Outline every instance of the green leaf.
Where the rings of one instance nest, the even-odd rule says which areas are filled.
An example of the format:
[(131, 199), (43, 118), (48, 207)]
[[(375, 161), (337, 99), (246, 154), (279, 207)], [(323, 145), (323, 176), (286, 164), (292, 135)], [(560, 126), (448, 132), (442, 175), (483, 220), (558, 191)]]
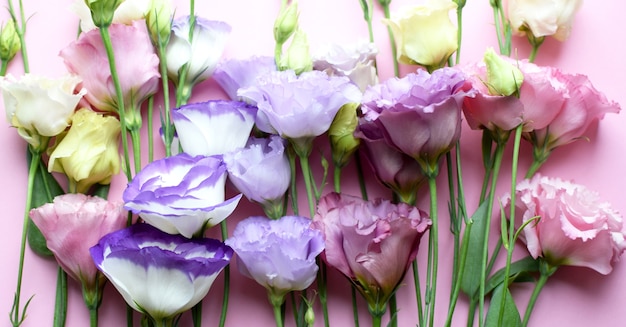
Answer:
[[(512, 327), (522, 327), (522, 323), (519, 312), (508, 288), (505, 285), (501, 284), (495, 288), (485, 322), (485, 327), (499, 327), (503, 326)], [(500, 310), (501, 306), (503, 310), (502, 315), (500, 315)]]
[(67, 310), (67, 276), (64, 270), (60, 266), (58, 269), (56, 294), (55, 307), (53, 322), (53, 327), (64, 327), (66, 322)]
[[(512, 281), (527, 281), (528, 273), (535, 272), (539, 272), (539, 261), (528, 256), (512, 263), (511, 264), (509, 272), (509, 276), (512, 277)], [(488, 294), (496, 288), (503, 283), (505, 275), (505, 268), (502, 268), (492, 275), (487, 281), (485, 289), (485, 293)]]
[(482, 267), (482, 251), (485, 238), (484, 231), (486, 222), (490, 219), (486, 216), (487, 206), (487, 201), (484, 201), (478, 208), (471, 217), (472, 227), (467, 234), (467, 227), (463, 237), (469, 237), (467, 255), (464, 266), (461, 268), (463, 272), (461, 283), (461, 290), (467, 295), (471, 297), (479, 290)]

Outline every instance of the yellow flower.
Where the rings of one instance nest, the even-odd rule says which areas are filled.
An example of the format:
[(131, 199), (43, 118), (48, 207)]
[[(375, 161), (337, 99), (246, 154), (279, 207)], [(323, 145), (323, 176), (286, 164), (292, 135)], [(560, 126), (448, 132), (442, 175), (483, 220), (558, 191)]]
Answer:
[(112, 176), (118, 173), (120, 169), (120, 159), (118, 151), (118, 138), (120, 134), (120, 123), (115, 117), (103, 115), (84, 108), (76, 112), (72, 118), (72, 124), (67, 134), (60, 140), (52, 151), (49, 162), (49, 171), (65, 173), (68, 177), (70, 184), (76, 186), (75, 192), (84, 193), (94, 184), (109, 184)]
[(457, 26), (452, 23), (449, 16), (450, 10), (458, 8), (454, 2), (447, 0), (431, 0), (426, 4), (408, 8), (401, 12), (392, 15), (391, 19), (386, 19), (382, 21), (391, 28), (395, 39), (397, 51), (397, 58), (401, 63), (410, 64), (417, 64), (433, 70), (444, 66), (448, 59), (457, 49)]

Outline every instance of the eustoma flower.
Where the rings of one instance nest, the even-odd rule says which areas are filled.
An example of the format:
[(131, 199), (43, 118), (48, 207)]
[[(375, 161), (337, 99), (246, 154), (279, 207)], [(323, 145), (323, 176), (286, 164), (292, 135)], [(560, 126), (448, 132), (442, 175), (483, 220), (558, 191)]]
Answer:
[[(134, 21), (142, 19), (148, 10), (151, 0), (123, 0), (115, 10), (113, 17), (112, 23), (117, 23), (130, 25)], [(81, 31), (88, 31), (96, 28), (92, 19), (90, 10), (85, 0), (74, 0), (70, 6), (70, 8), (79, 18)]]
[(175, 156), (165, 158), (152, 162), (142, 169), (132, 180), (123, 194), (126, 209), (138, 215), (148, 223), (170, 234), (181, 234), (186, 237), (201, 235), (205, 228), (214, 226), (229, 216), (236, 207), (241, 197), (241, 194), (227, 200), (225, 198), (226, 167), (222, 160), (216, 157), (192, 156), (182, 153)]
[(573, 20), (576, 13), (582, 3), (582, 0), (555, 0), (543, 1), (521, 0), (506, 0), (507, 16), (514, 33), (522, 36), (529, 33), (535, 38), (539, 38), (547, 36), (552, 36), (558, 40), (563, 41), (569, 36)]
[(277, 71), (274, 58), (269, 56), (254, 56), (246, 59), (230, 59), (219, 63), (214, 72), (212, 77), (222, 88), (231, 100), (239, 100), (237, 93), (240, 88), (245, 88), (254, 85), (257, 77), (267, 74), (272, 71)]
[(384, 313), (387, 301), (399, 286), (410, 264), (416, 256), (421, 238), (432, 222), (423, 211), (403, 203), (397, 205), (382, 199), (368, 202), (352, 196), (335, 193), (329, 193), (320, 199), (317, 213), (314, 218), (314, 227), (322, 231), (326, 244), (322, 257), (328, 265), (335, 268), (348, 277), (365, 298), (372, 315), (379, 316)]
[(459, 138), (461, 129), (461, 103), (466, 96), (473, 94), (473, 90), (461, 91), (465, 78), (461, 72), (453, 68), (442, 68), (430, 74), (422, 70), (417, 73), (411, 73), (400, 79), (394, 78), (370, 88), (365, 93), (363, 97), (362, 110), (366, 120), (375, 124), (381, 131), (386, 142), (393, 147), (417, 160), (424, 171), (430, 174), (436, 174), (439, 157), (453, 147)]
[(224, 242), (233, 248), (237, 256), (238, 269), (243, 275), (252, 279), (267, 289), (270, 301), (273, 306), (277, 322), (277, 326), (283, 326), (277, 321), (282, 320), (280, 309), (288, 292), (298, 290), (303, 290), (310, 286), (315, 279), (318, 269), (316, 258), (324, 248), (324, 242), (320, 231), (311, 228), (311, 220), (305, 217), (293, 216), (286, 216), (276, 220), (271, 220), (265, 217), (250, 217), (240, 222), (235, 229), (232, 236)]
[[(136, 110), (146, 98), (157, 92), (160, 75), (158, 71), (159, 60), (155, 52), (144, 23), (136, 22), (131, 25), (113, 24), (109, 27), (110, 35), (114, 53), (125, 106), (126, 110)], [(117, 111), (119, 106), (106, 52), (98, 29), (81, 33), (78, 39), (60, 52), (62, 58), (69, 71), (78, 75), (83, 79), (83, 86), (87, 91), (85, 97), (93, 107), (102, 111)], [(130, 118), (136, 118), (133, 114)]]
[(253, 127), (256, 114), (256, 108), (245, 103), (237, 101), (212, 100), (207, 102), (188, 104), (175, 109), (171, 111), (172, 120), (177, 130), (177, 135), (184, 152), (194, 156), (199, 155), (208, 156), (218, 154), (223, 154), (244, 146)]
[(351, 83), (347, 77), (328, 76), (325, 72), (314, 71), (306, 72), (298, 76), (291, 70), (272, 72), (257, 79), (257, 85), (239, 90), (238, 94), (248, 101), (257, 105), (258, 109), (256, 123), (258, 128), (265, 132), (279, 135), (297, 144), (296, 148), (300, 149), (304, 152), (310, 151), (311, 142), (316, 137), (326, 132), (340, 107), (347, 103), (360, 102), (361, 98), (361, 93), (357, 87)]
[(217, 276), (229, 262), (233, 253), (232, 249), (216, 239), (187, 239), (179, 235), (169, 235), (147, 224), (139, 223), (125, 229), (106, 235), (90, 251), (96, 266), (102, 271), (132, 308), (148, 315), (160, 326), (170, 326), (179, 314), (191, 308), (205, 297)]
[(45, 146), (48, 144), (41, 144), (44, 139), (58, 135), (68, 127), (72, 116), (77, 105), (87, 90), (81, 89), (77, 94), (75, 91), (81, 79), (76, 76), (67, 75), (57, 79), (53, 79), (26, 74), (18, 80), (11, 75), (5, 77), (0, 80), (7, 122), (17, 129), (18, 134), (32, 146), (36, 148), (41, 145)]
[(83, 108), (76, 112), (72, 118), (72, 124), (69, 130), (51, 151), (49, 162), (49, 170), (66, 174), (69, 180), (70, 188), (75, 191), (81, 193), (87, 192), (91, 186), (97, 183), (105, 185), (110, 184), (112, 176), (120, 172), (120, 157), (118, 149), (120, 130), (120, 123), (115, 117), (102, 115), (88, 109)]
[[(521, 237), (533, 258), (540, 257), (553, 267), (565, 265), (587, 267), (606, 275), (612, 271), (612, 267), (626, 249), (626, 225), (621, 217), (608, 203), (601, 201), (597, 193), (591, 191), (583, 186), (559, 179), (537, 175), (531, 179), (520, 182), (516, 188), (516, 212), (525, 222), (538, 216), (538, 222), (525, 225)], [(506, 195), (503, 202), (506, 206), (510, 201), (510, 195)]]
[(313, 59), (313, 69), (323, 71), (330, 75), (347, 76), (362, 92), (369, 86), (379, 83), (375, 64), (375, 60), (378, 50), (375, 44), (362, 41), (358, 43), (345, 46), (337, 44), (330, 44), (318, 50)]
[(82, 284), (86, 305), (98, 307), (102, 294), (102, 288), (106, 279), (99, 272), (94, 264), (89, 252), (89, 248), (94, 245), (106, 234), (122, 229), (126, 226), (127, 218), (121, 203), (110, 202), (98, 197), (93, 197), (80, 194), (66, 194), (55, 197), (53, 202), (31, 210), (30, 215), (33, 221), (39, 228), (46, 239), (47, 246), (54, 255), (60, 266), (66, 271), (68, 275)]
[(249, 200), (262, 205), (267, 215), (271, 218), (277, 218), (282, 216), (283, 208), (282, 204), (284, 195), (290, 184), (291, 172), (285, 148), (285, 141), (278, 136), (273, 135), (268, 138), (250, 138), (245, 147), (223, 155), (223, 159), (227, 167), (229, 179), (239, 191), (243, 193)]

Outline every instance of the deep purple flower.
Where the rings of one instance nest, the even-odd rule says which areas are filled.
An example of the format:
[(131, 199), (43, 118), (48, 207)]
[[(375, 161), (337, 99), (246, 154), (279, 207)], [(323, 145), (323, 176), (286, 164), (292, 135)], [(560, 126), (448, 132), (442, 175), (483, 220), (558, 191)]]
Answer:
[(212, 77), (222, 88), (231, 100), (239, 100), (237, 93), (239, 89), (255, 85), (256, 78), (272, 71), (276, 71), (275, 59), (270, 56), (254, 56), (246, 59), (230, 59), (219, 63), (214, 72)]
[(184, 152), (194, 156), (200, 155), (209, 156), (219, 154), (223, 154), (244, 146), (253, 127), (257, 109), (243, 102), (219, 100), (212, 100), (206, 102), (187, 104), (171, 111), (172, 120), (175, 126), (180, 143)]
[(229, 178), (236, 188), (241, 192), (251, 201), (256, 202), (262, 205), (270, 217), (275, 218), (282, 216), (282, 207), (283, 197), (290, 184), (291, 176), (291, 171), (285, 148), (284, 139), (272, 134), (269, 138), (250, 138), (244, 149), (243, 148), (223, 155), (223, 159), (227, 167)]
[(89, 250), (96, 265), (108, 278), (130, 306), (136, 310), (147, 314), (156, 320), (171, 319), (192, 307), (205, 297), (216, 277), (229, 262), (232, 257), (233, 250), (220, 241), (213, 239), (187, 239), (179, 235), (169, 235), (147, 224), (140, 223), (105, 236)]
[(371, 308), (383, 308), (389, 298), (400, 284), (410, 264), (416, 256), (420, 240), (423, 234), (431, 225), (431, 221), (423, 211), (404, 203), (393, 204), (389, 201), (380, 199), (368, 202), (356, 197), (335, 193), (329, 193), (321, 198), (314, 219), (313, 227), (323, 231), (326, 246), (322, 257), (328, 265), (334, 267), (350, 279), (366, 300)]
[(179, 233), (188, 238), (202, 232), (204, 228), (214, 226), (229, 216), (236, 207), (242, 195), (240, 194), (225, 201), (226, 166), (220, 158), (199, 156), (194, 157), (182, 153), (175, 156), (169, 157), (154, 161), (142, 169), (132, 180), (123, 194), (126, 209), (138, 215), (148, 223), (170, 234), (175, 234)]
[(473, 90), (461, 91), (465, 78), (461, 72), (453, 68), (442, 68), (435, 71), (431, 74), (422, 70), (417, 73), (412, 73), (402, 78), (394, 78), (370, 88), (365, 93), (363, 97), (362, 110), (367, 120), (376, 124), (383, 132), (384, 137), (387, 143), (417, 160), (425, 171), (431, 172), (436, 169), (440, 156), (450, 150), (459, 138), (461, 129), (461, 105), (465, 97), (472, 94)]
[(257, 105), (258, 109), (256, 124), (259, 129), (268, 133), (276, 134), (307, 147), (313, 139), (327, 131), (340, 107), (347, 103), (360, 102), (361, 98), (361, 93), (357, 87), (351, 83), (347, 77), (330, 77), (326, 73), (317, 71), (305, 72), (298, 76), (292, 70), (272, 72), (257, 79), (257, 85), (239, 90), (238, 95)]
[(321, 232), (311, 228), (311, 220), (305, 217), (293, 216), (286, 216), (276, 220), (271, 220), (265, 217), (256, 216), (242, 220), (236, 227), (232, 236), (225, 241), (237, 254), (238, 269), (244, 275), (253, 279), (266, 288), (272, 296), (281, 297), (291, 290), (304, 290), (315, 280), (318, 269), (315, 259), (325, 247)]

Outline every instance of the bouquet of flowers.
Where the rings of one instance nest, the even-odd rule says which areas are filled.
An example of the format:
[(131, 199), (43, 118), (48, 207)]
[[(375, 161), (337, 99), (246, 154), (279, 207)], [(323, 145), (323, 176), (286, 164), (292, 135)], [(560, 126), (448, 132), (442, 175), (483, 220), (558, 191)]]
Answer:
[[(622, 178), (621, 165), (599, 159), (604, 116), (612, 119), (622, 108), (593, 85), (589, 76), (559, 66), (572, 54), (565, 50), (577, 32), (575, 17), (586, 9), (580, 1), (493, 0), (466, 4), (466, 0), (375, 0), (258, 3), (243, 0), (221, 5), (169, 0), (77, 0), (66, 4), (67, 30), (77, 29), (79, 34), (57, 33), (45, 45), (59, 55), (52, 69), (31, 68), (29, 56), (49, 65), (48, 51), (34, 52), (32, 20), (54, 21), (42, 1), (7, 0), (8, 14), (0, 32), (0, 88), (10, 132), (9, 158), (25, 170), (24, 201), (8, 212), (19, 237), (8, 239), (15, 255), (5, 266), (15, 289), (6, 300), (13, 327), (52, 322), (54, 326), (76, 325), (179, 326), (239, 326), (245, 324), (287, 326), (539, 326), (547, 324), (534, 310), (544, 294), (561, 294), (549, 285), (575, 272), (580, 278), (607, 285), (599, 276), (611, 274), (626, 248), (626, 225), (616, 206), (602, 198), (610, 178)], [(40, 265), (47, 281), (56, 280), (55, 292), (49, 285), (36, 286), (32, 265)], [(565, 67), (583, 70), (590, 62), (573, 62)], [(48, 77), (38, 71), (56, 71), (60, 77)], [(544, 313), (555, 303), (542, 302)], [(595, 288), (585, 287), (585, 297), (590, 296)]]

